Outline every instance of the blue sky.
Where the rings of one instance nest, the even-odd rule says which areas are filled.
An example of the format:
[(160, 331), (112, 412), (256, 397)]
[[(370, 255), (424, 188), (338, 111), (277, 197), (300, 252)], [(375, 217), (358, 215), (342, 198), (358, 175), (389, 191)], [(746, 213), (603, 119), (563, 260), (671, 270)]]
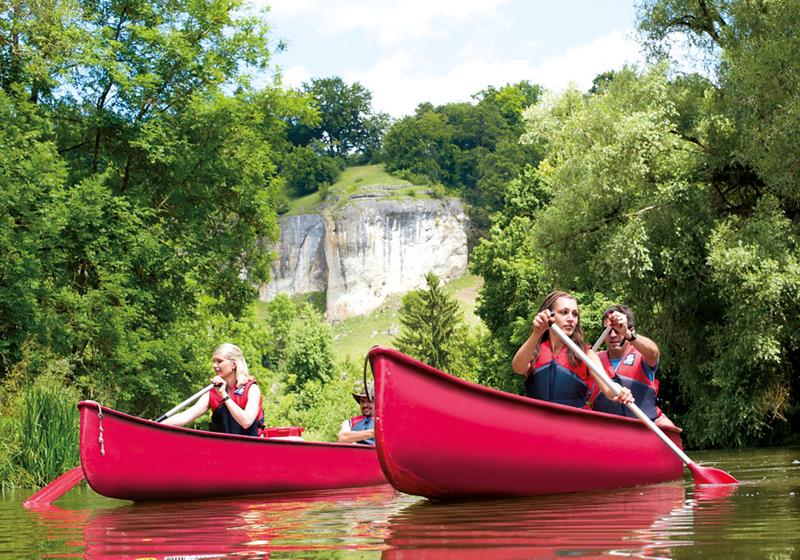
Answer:
[(559, 1), (513, 0), (250, 0), (254, 6), (270, 6), (268, 17), (275, 37), (288, 42), (288, 51), (274, 55), (273, 63), (281, 69), (283, 84), (296, 87), (312, 78), (339, 76), (349, 83), (358, 81), (373, 92), (373, 108), (397, 118), (412, 113), (419, 102), (429, 101), (436, 104), (469, 100), (471, 95), (490, 85), (498, 87), (525, 79), (555, 91), (561, 91), (571, 82), (586, 90), (596, 75), (603, 71), (620, 68), (624, 63), (640, 63), (642, 58), (634, 36), (635, 16), (634, 0), (565, 0)]

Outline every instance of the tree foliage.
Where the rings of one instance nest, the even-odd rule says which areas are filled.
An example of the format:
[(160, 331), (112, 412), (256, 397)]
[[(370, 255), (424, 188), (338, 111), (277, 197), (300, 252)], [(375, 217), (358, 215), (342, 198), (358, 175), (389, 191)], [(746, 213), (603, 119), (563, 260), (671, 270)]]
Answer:
[(318, 110), (318, 118), (312, 122), (305, 120), (295, 120), (288, 136), (296, 145), (305, 146), (317, 142), (321, 145), (324, 153), (331, 157), (372, 161), (379, 157), (382, 138), (389, 121), (388, 115), (381, 113), (372, 113), (372, 93), (360, 83), (347, 84), (339, 77), (314, 78), (308, 83), (304, 84), (303, 89)]
[(268, 425), (296, 425), (305, 427), (305, 439), (335, 440), (341, 421), (356, 414), (358, 409), (350, 394), (354, 382), (363, 373), (352, 363), (337, 363), (332, 346), (331, 327), (324, 323), (322, 316), (307, 302), (295, 302), (283, 293), (264, 306), (264, 321), (266, 333), (261, 339), (265, 347), (264, 357), (271, 373), (271, 383), (265, 412)]
[(474, 253), (473, 268), (486, 278), (479, 311), (509, 357), (524, 337), (534, 307), (553, 286), (579, 293), (583, 317), (602, 300), (628, 303), (635, 309), (639, 328), (660, 343), (662, 392), (686, 429), (690, 444), (738, 445), (775, 440), (792, 428), (800, 390), (797, 366), (798, 338), (798, 195), (794, 147), (787, 144), (788, 133), (799, 130), (791, 108), (799, 101), (796, 83), (777, 78), (793, 72), (800, 58), (792, 55), (800, 45), (796, 3), (706, 2), (671, 0), (645, 2), (641, 14), (642, 28), (655, 53), (678, 34), (684, 34), (715, 63), (712, 77), (674, 73), (666, 62), (642, 71), (627, 69), (603, 77), (589, 95), (574, 91), (544, 98), (526, 112), (525, 142), (541, 147), (546, 154), (529, 175), (522, 174), (509, 188), (505, 215), (497, 217), (490, 235)]
[[(285, 113), (302, 113), (303, 100), (270, 87), (257, 92), (248, 87), (248, 68), (265, 68), (269, 59), (267, 30), (259, 16), (240, 16), (240, 2), (158, 3), (141, 0), (123, 3), (15, 3), (0, 11), (0, 127), (4, 149), (0, 155), (0, 191), (3, 201), (0, 241), (9, 256), (0, 274), (2, 377), (36, 375), (19, 369), (27, 349), (68, 360), (66, 380), (86, 395), (124, 406), (135, 413), (152, 414), (168, 396), (185, 395), (191, 376), (178, 373), (200, 371), (190, 354), (200, 336), (188, 335), (188, 328), (205, 318), (242, 317), (254, 298), (256, 283), (267, 280), (270, 257), (261, 242), (277, 236), (275, 146), (285, 141)], [(210, 348), (202, 348), (205, 372)]]
[(387, 167), (391, 171), (405, 173), (412, 177), (422, 177), (435, 184), (440, 183), (455, 190), (470, 204), (470, 215), (476, 232), (473, 238), (480, 236), (488, 226), (490, 213), (502, 209), (507, 183), (520, 172), (526, 163), (539, 161), (536, 146), (519, 144), (518, 139), (523, 130), (522, 114), (524, 109), (535, 102), (541, 94), (541, 88), (525, 81), (499, 88), (489, 87), (475, 95), (475, 103), (452, 103), (436, 107), (428, 103), (419, 105), (414, 115), (399, 120), (390, 127), (384, 140), (384, 155)]
[(401, 329), (394, 342), (398, 349), (438, 369), (460, 376), (471, 376), (471, 351), (468, 329), (457, 300), (446, 292), (437, 275), (431, 272), (425, 275), (426, 288), (408, 292), (403, 298), (399, 316)]
[(322, 185), (329, 185), (335, 182), (342, 170), (340, 160), (319, 154), (309, 146), (296, 146), (286, 155), (281, 166), (281, 171), (286, 180), (287, 186), (295, 193), (302, 196), (319, 190)]
[[(641, 27), (653, 47), (665, 49), (670, 34), (680, 33), (704, 50), (711, 61), (718, 86), (706, 95), (712, 103), (704, 117), (716, 143), (704, 143), (715, 201), (722, 211), (709, 234), (707, 263), (724, 311), (722, 325), (712, 333), (718, 359), (708, 370), (714, 387), (729, 397), (721, 408), (711, 397), (694, 408), (692, 418), (722, 433), (726, 415), (737, 406), (741, 412), (733, 414), (737, 432), (726, 440), (741, 443), (765, 437), (778, 426), (796, 426), (800, 419), (800, 374), (795, 366), (800, 342), (795, 334), (798, 300), (797, 250), (800, 171), (795, 164), (800, 158), (795, 138), (800, 127), (800, 87), (793, 77), (800, 69), (800, 3), (794, 0), (787, 2), (752, 2), (737, 0), (706, 4), (691, 2), (652, 2), (641, 15)], [(724, 344), (731, 339), (738, 339), (737, 349), (747, 348), (755, 352), (747, 357)], [(745, 316), (754, 321), (745, 327)]]
[(301, 391), (308, 381), (327, 383), (335, 377), (337, 369), (332, 347), (332, 338), (330, 327), (325, 324), (320, 313), (308, 302), (292, 302), (286, 294), (280, 294), (265, 306), (265, 322), (269, 335), (266, 342), (268, 352), (267, 356), (271, 369), (279, 372), (288, 391)]

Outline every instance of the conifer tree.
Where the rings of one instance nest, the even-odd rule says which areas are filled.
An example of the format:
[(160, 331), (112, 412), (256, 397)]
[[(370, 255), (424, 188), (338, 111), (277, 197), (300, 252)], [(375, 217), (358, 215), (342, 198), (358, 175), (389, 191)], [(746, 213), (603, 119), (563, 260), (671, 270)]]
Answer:
[(459, 361), (458, 338), (463, 329), (464, 319), (456, 299), (445, 292), (437, 274), (430, 272), (425, 276), (427, 288), (409, 292), (404, 296), (400, 311), (401, 331), (394, 341), (398, 349), (440, 370), (449, 371)]

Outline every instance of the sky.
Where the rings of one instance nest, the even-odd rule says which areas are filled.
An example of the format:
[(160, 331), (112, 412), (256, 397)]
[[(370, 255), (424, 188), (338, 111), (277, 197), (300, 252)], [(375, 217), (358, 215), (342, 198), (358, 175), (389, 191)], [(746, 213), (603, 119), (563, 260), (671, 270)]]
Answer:
[(471, 100), (471, 96), (489, 86), (499, 87), (526, 79), (558, 93), (572, 83), (582, 90), (590, 88), (593, 78), (602, 72), (621, 68), (625, 64), (640, 64), (643, 58), (634, 36), (635, 20), (635, 0), (250, 0), (255, 7), (270, 6), (268, 16), (274, 40), (286, 41), (288, 48), (274, 55), (272, 62), (280, 68), (283, 85), (298, 87), (314, 78), (338, 76), (350, 84), (357, 81), (373, 93), (373, 110), (388, 113), (396, 119), (413, 113), (419, 103), (431, 101), (434, 105)]

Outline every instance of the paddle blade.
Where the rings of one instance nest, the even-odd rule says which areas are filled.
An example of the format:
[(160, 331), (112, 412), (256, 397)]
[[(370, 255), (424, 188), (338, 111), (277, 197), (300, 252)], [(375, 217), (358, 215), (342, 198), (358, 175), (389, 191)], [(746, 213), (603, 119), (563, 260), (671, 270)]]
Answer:
[(24, 507), (31, 508), (48, 505), (55, 501), (79, 483), (84, 477), (81, 466), (78, 466), (66, 472), (29, 497), (23, 504)]
[(702, 467), (694, 463), (689, 463), (688, 466), (693, 475), (695, 484), (699, 485), (703, 484), (718, 485), (738, 484), (740, 482), (731, 475), (723, 470), (711, 467)]

